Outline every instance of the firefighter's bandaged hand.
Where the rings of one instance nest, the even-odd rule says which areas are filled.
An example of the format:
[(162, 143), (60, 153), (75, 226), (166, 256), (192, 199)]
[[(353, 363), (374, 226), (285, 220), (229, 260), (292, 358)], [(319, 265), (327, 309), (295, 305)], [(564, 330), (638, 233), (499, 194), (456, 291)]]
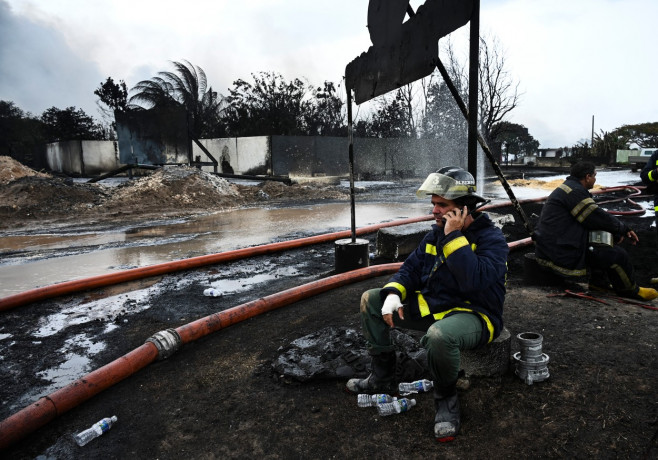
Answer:
[(382, 315), (392, 314), (399, 309), (403, 307), (400, 298), (397, 294), (389, 294), (385, 300), (381, 311)]

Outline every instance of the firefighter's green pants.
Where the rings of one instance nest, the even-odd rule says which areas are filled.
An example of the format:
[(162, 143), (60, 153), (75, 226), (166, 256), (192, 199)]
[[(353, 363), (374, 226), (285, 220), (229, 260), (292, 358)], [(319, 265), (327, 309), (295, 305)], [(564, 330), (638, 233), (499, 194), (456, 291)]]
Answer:
[[(420, 319), (412, 319), (405, 305), (404, 310), (405, 320), (401, 319), (397, 313), (393, 314), (394, 323), (396, 327), (418, 330), (426, 333), (419, 342), (427, 351), (429, 370), (436, 387), (450, 387), (456, 383), (460, 367), (460, 351), (475, 348), (479, 344), (482, 332), (482, 322), (478, 316), (469, 312), (459, 313), (452, 315), (440, 320), (435, 320), (431, 315)], [(383, 303), (380, 297), (380, 289), (372, 289), (362, 294), (360, 309), (362, 329), (368, 343), (368, 351), (372, 354), (376, 354), (393, 351), (394, 347), (390, 333), (391, 328), (383, 320), (381, 310)]]

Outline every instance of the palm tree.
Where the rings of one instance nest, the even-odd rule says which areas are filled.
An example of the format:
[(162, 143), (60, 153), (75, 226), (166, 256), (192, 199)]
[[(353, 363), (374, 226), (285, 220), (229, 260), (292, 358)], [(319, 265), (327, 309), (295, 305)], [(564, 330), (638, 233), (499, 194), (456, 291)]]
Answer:
[(181, 62), (171, 62), (175, 68), (175, 72), (159, 72), (157, 76), (149, 80), (140, 81), (130, 91), (134, 93), (129, 100), (130, 104), (141, 103), (147, 106), (146, 108), (164, 108), (176, 105), (184, 107), (188, 115), (189, 127), (189, 134), (192, 139), (199, 139), (214, 129), (219, 121), (221, 112), (225, 106), (224, 98), (207, 85), (206, 73), (200, 68), (187, 61)]

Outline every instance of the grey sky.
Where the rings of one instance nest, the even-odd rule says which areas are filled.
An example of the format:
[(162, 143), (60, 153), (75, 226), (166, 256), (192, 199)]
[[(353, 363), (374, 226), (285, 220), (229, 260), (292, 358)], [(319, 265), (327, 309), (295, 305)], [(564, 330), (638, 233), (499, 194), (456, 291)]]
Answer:
[[(109, 76), (125, 80), (129, 88), (163, 70), (171, 70), (169, 62), (186, 59), (204, 69), (213, 88), (224, 95), (236, 79), (250, 79), (250, 74), (266, 70), (280, 73), (287, 79), (303, 77), (316, 86), (327, 80), (339, 83), (348, 63), (371, 45), (366, 28), (368, 0), (188, 0), (184, 2), (169, 0), (0, 0), (0, 99), (13, 101), (22, 109), (38, 115), (49, 107), (76, 106), (99, 118), (93, 91)], [(655, 55), (658, 3), (654, 0), (556, 0), (539, 2), (526, 0), (481, 0), (481, 33), (497, 37), (505, 50), (509, 72), (520, 84), (522, 98), (510, 121), (526, 125), (542, 147), (569, 146), (590, 137), (593, 114), (596, 132), (609, 131), (624, 124), (658, 121), (655, 92), (658, 65)], [(468, 26), (454, 34), (456, 43), (468, 32)], [(411, 0), (415, 8), (424, 1)]]

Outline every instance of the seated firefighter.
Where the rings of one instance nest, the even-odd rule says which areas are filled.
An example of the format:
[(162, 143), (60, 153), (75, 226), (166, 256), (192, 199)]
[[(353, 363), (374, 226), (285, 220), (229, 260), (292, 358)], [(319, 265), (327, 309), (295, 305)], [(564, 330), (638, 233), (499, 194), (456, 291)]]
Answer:
[(427, 351), (428, 367), (433, 380), (436, 414), (434, 422), (435, 437), (441, 442), (453, 440), (460, 430), (460, 408), (456, 390), (462, 350), (473, 349), (487, 344), (498, 336), (503, 327), (503, 310), (507, 264), (508, 246), (502, 233), (486, 214), (475, 210), (478, 204), (486, 200), (476, 194), (475, 182), (471, 174), (461, 168), (447, 167), (429, 175), (417, 192), (418, 197), (431, 196), (435, 223), (417, 248), (405, 261), (399, 270), (382, 289), (372, 289), (362, 295), (360, 309), (362, 327), (371, 357), (371, 373), (366, 379), (350, 379), (345, 386), (352, 393), (381, 393), (396, 394), (398, 390), (395, 375), (396, 356), (390, 333), (390, 328), (399, 327), (425, 331), (420, 343)]
[[(544, 205), (533, 235), (537, 262), (564, 278), (586, 276), (588, 266), (591, 272), (589, 284), (591, 290), (613, 290), (620, 296), (643, 300), (652, 300), (658, 297), (656, 289), (639, 287), (634, 280), (634, 270), (627, 252), (621, 247), (613, 245), (613, 241), (619, 243), (626, 237), (631, 239), (631, 243), (635, 244), (639, 241), (635, 232), (617, 218), (603, 210), (595, 203), (589, 190), (593, 188), (596, 178), (595, 165), (590, 162), (580, 162), (573, 165), (566, 180), (551, 193)], [(601, 238), (607, 234), (600, 232), (608, 232), (609, 244), (603, 244), (608, 238)]]

